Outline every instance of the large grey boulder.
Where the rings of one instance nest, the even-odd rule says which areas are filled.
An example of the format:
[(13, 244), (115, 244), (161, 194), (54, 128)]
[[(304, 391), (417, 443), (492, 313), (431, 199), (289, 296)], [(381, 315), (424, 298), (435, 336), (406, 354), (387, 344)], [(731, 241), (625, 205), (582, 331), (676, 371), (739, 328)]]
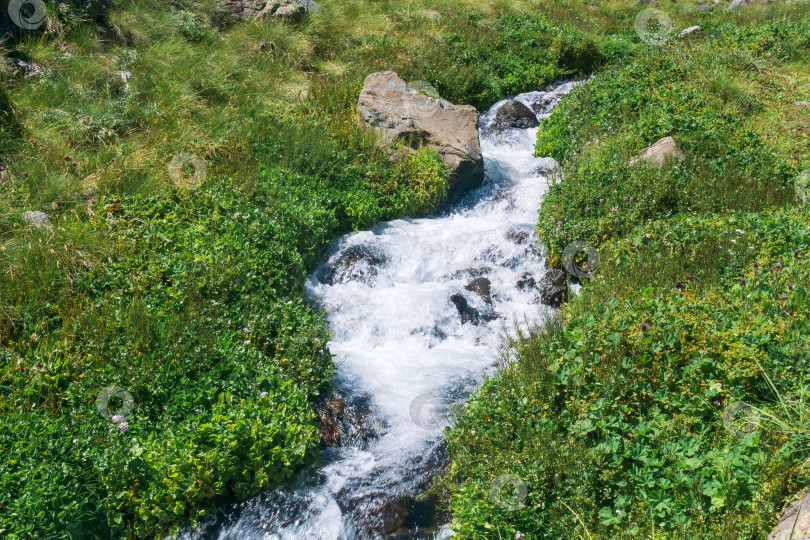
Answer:
[(49, 215), (45, 213), (40, 211), (26, 211), (22, 213), (22, 219), (25, 224), (30, 226), (36, 228), (46, 227), (50, 225), (50, 220)]
[(676, 36), (681, 39), (698, 36), (703, 33), (702, 27), (698, 26), (692, 26), (685, 29)]
[(654, 164), (660, 167), (664, 164), (667, 159), (683, 158), (684, 154), (672, 137), (668, 136), (661, 139), (643, 150), (640, 155), (630, 161), (629, 165), (634, 165), (640, 161), (645, 161), (649, 163)]
[(235, 19), (253, 19), (268, 16), (272, 16), (276, 18), (295, 19), (300, 17), (307, 13), (316, 13), (321, 11), (321, 6), (312, 0), (226, 0), (225, 5), (227, 9)]
[(394, 71), (372, 73), (367, 76), (358, 101), (358, 118), (361, 123), (375, 128), (386, 140), (401, 143), (408, 151), (412, 151), (421, 144), (436, 149), (450, 169), (450, 181), (448, 192), (450, 198), (480, 184), (484, 177), (484, 164), (479, 139), (479, 113), (474, 107), (467, 105), (455, 105), (446, 100), (429, 96), (412, 89)]
[(522, 129), (533, 128), (539, 126), (539, 122), (535, 113), (528, 107), (519, 101), (511, 100), (503, 104), (497, 111), (493, 125), (493, 130), (500, 131), (507, 129)]
[(741, 6), (748, 5), (752, 3), (752, 0), (733, 0), (731, 4), (729, 5), (728, 10), (732, 10), (736, 9)]
[(768, 536), (766, 540), (810, 540), (810, 491), (804, 490), (793, 497), (783, 508), (777, 525)]
[[(728, 10), (733, 10), (738, 8), (742, 6), (746, 6), (752, 4), (754, 0), (733, 0), (731, 4), (729, 5)], [(771, 3), (772, 0), (758, 0), (758, 3), (766, 4)]]

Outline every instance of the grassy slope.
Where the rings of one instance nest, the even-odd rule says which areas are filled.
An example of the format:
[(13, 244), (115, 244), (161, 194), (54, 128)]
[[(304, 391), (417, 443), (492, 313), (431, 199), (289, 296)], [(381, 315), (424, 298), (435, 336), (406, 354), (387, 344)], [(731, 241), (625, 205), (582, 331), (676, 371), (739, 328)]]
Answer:
[[(601, 263), (598, 273), (546, 328), (515, 337), (504, 353), (503, 368), (465, 405), (449, 438), (452, 466), (442, 485), (449, 491), (456, 529), (464, 538), (665, 538), (765, 539), (785, 498), (807, 483), (807, 377), (810, 357), (808, 297), (810, 226), (806, 204), (796, 198), (792, 179), (810, 167), (808, 112), (792, 103), (810, 97), (810, 23), (806, 4), (755, 6), (736, 14), (699, 15), (688, 6), (667, 3), (665, 7), (679, 28), (701, 23), (706, 35), (698, 40), (651, 48), (599, 73), (595, 80), (576, 91), (541, 125), (536, 152), (561, 159), (565, 172), (543, 201), (537, 229), (554, 262), (568, 243), (580, 239), (599, 248)], [(670, 134), (688, 154), (684, 162), (671, 162), (661, 169), (627, 164), (640, 149)], [(724, 429), (723, 410), (740, 399), (760, 407), (760, 427), (750, 433)], [(516, 474), (528, 489), (520, 509), (505, 508), (492, 497), (491, 483), (502, 474)], [(600, 13), (627, 9), (623, 5), (601, 2)], [(568, 4), (572, 12), (588, 13), (588, 6)], [(608, 33), (618, 29), (604, 22), (596, 22)]]
[[(324, 15), (292, 25), (266, 21), (227, 25), (216, 0), (163, 2), (145, 0), (120, 3), (100, 19), (82, 22), (50, 18), (47, 34), (32, 34), (6, 47), (45, 71), (27, 79), (2, 72), (0, 224), (0, 493), (0, 536), (15, 538), (143, 537), (164, 535), (181, 523), (204, 516), (222, 496), (242, 497), (283, 480), (317, 456), (319, 440), (314, 403), (327, 387), (333, 370), (324, 321), (303, 302), (303, 278), (315, 265), (318, 247), (337, 234), (370, 226), (374, 221), (427, 211), (442, 195), (447, 177), (432, 152), (392, 162), (369, 134), (356, 126), (354, 105), (366, 73), (393, 68), (407, 80), (426, 79), (451, 101), (485, 107), (508, 93), (535, 88), (563, 75), (579, 76), (628, 53), (629, 43), (598, 40), (588, 31), (541, 16), (529, 2), (368, 2), (324, 0)], [(170, 186), (166, 164), (181, 151), (206, 160), (207, 179), (192, 192)], [(126, 431), (102, 417), (95, 406), (100, 389), (116, 384), (131, 393), (135, 404)], [(42, 210), (51, 215), (52, 229), (33, 230), (20, 220), (24, 210)], [(120, 70), (133, 73), (126, 92), (106, 73)], [(427, 7), (442, 13), (437, 21), (422, 14)]]

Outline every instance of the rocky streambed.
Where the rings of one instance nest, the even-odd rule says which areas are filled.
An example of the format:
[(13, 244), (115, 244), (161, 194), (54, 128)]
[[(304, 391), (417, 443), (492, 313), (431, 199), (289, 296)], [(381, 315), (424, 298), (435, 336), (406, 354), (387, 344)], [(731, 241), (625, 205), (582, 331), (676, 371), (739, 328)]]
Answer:
[[(437, 509), (436, 499), (420, 497), (446, 461), (443, 428), (450, 424), (449, 405), (463, 401), (495, 363), (504, 330), (517, 325), (539, 323), (544, 312), (563, 301), (568, 293), (565, 275), (547, 270), (534, 238), (537, 212), (554, 159), (532, 157), (538, 119), (549, 112), (575, 84), (566, 83), (497, 103), (479, 118), (469, 110), (413, 91), (388, 71), (374, 90), (376, 104), (358, 108), (361, 116), (394, 138), (417, 131), (422, 140), (440, 147), (454, 171), (454, 181), (471, 188), (451, 207), (426, 217), (379, 223), (374, 228), (335, 239), (325, 250), (322, 263), (306, 285), (312, 298), (326, 309), (333, 336), (329, 346), (339, 364), (333, 395), (322, 403), (321, 414), (325, 446), (320, 461), (303, 471), (295, 481), (242, 502), (229, 505), (201, 527), (182, 533), (182, 538), (270, 538), (275, 539), (442, 538), (450, 535), (446, 517)], [(443, 144), (453, 118), (474, 123), (475, 135)], [(403, 94), (405, 106), (401, 116), (379, 104), (386, 100), (394, 104), (396, 91)]]

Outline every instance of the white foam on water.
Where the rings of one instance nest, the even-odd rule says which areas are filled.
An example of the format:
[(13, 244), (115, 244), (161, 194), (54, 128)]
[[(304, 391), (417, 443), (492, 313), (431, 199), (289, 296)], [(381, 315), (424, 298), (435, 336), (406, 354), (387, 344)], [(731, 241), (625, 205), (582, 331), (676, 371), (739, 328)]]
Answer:
[[(339, 364), (334, 386), (346, 397), (365, 396), (379, 436), (368, 443), (325, 449), (321, 462), (305, 470), (297, 481), (239, 504), (229, 519), (180, 535), (187, 538), (325, 540), (382, 537), (368, 527), (371, 502), (411, 495), (435, 472), (428, 460), (442, 444), (442, 431), (435, 426), (447, 424), (439, 401), (461, 401), (494, 366), (503, 333), (515, 323), (539, 323), (546, 308), (538, 303), (538, 292), (532, 288), (518, 289), (517, 282), (528, 273), (538, 282), (545, 272), (542, 254), (537, 252), (534, 236), (538, 208), (548, 182), (546, 174), (557, 165), (553, 159), (532, 157), (537, 128), (496, 133), (490, 129), (502, 100), (481, 116), (482, 144), (487, 180), (450, 211), (420, 219), (403, 219), (376, 225), (372, 230), (350, 234), (333, 242), (330, 257), (306, 284), (309, 292), (326, 311), (333, 338), (328, 345)], [(370, 282), (352, 280), (330, 284), (322, 275), (348, 250), (362, 246), (385, 259)], [(542, 117), (575, 85), (567, 82), (547, 92), (530, 92), (515, 97)], [(462, 324), (459, 312), (449, 297), (460, 293), (479, 313), (496, 312), (498, 319)], [(492, 307), (465, 286), (478, 274), (491, 282)], [(445, 525), (434, 537), (445, 538), (451, 531)], [(411, 409), (416, 398), (416, 420)], [(432, 401), (419, 411), (419, 403)]]

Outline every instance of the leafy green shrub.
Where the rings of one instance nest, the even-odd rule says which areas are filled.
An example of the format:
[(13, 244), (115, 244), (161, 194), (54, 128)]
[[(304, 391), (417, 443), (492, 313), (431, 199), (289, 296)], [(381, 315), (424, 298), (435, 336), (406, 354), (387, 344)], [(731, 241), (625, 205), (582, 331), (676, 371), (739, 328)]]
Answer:
[(404, 74), (413, 73), (413, 78), (425, 79), (436, 85), (441, 95), (450, 101), (471, 103), (482, 111), (503, 97), (538, 88), (563, 76), (584, 76), (610, 60), (615, 60), (627, 54), (630, 50), (613, 41), (565, 24), (551, 22), (543, 15), (501, 17), (493, 28), (468, 27), (465, 32), (449, 32), (441, 43), (419, 54), (424, 58), (415, 72), (413, 67), (403, 65)]
[(176, 13), (176, 21), (175, 23), (178, 33), (190, 41), (202, 41), (212, 36), (212, 30), (206, 22), (197, 14), (185, 10), (181, 10)]
[[(649, 221), (685, 213), (713, 213), (731, 210), (756, 210), (782, 204), (792, 198), (792, 182), (797, 170), (786, 163), (736, 116), (724, 112), (721, 101), (695, 84), (691, 79), (689, 66), (702, 60), (702, 56), (684, 58), (668, 52), (648, 54), (622, 68), (608, 70), (589, 83), (578, 88), (540, 126), (536, 150), (537, 155), (549, 155), (565, 163), (565, 181), (553, 183), (543, 201), (538, 229), (543, 240), (556, 255), (572, 240), (582, 240), (598, 245), (610, 238), (621, 237), (637, 226)], [(670, 134), (686, 153), (686, 159), (658, 167), (630, 163), (632, 157), (644, 147)]]
[[(480, 390), (450, 434), (450, 450), (455, 460), (450, 476), (461, 483), (451, 500), (457, 528), (466, 537), (496, 527), (508, 532), (527, 532), (527, 538), (558, 538), (575, 531), (584, 538), (583, 524), (593, 537), (611, 538), (670, 531), (674, 537), (713, 538), (756, 538), (766, 533), (781, 499), (807, 480), (807, 470), (798, 468), (808, 456), (789, 454), (783, 429), (729, 430), (722, 412), (740, 400), (770, 411), (779, 407), (764, 371), (783, 395), (798, 394), (810, 368), (806, 356), (810, 316), (805, 292), (795, 285), (810, 279), (807, 263), (807, 218), (796, 210), (759, 221), (758, 225), (779, 223), (785, 236), (766, 243), (755, 257), (758, 269), (748, 264), (743, 278), (725, 279), (720, 286), (702, 289), (686, 278), (675, 286), (625, 291), (613, 298), (600, 287), (587, 287), (571, 308), (572, 317), (514, 343), (513, 363)], [(529, 489), (524, 509), (507, 513), (487, 497), (488, 484), (504, 470), (520, 476)], [(657, 251), (638, 247), (641, 258)]]

